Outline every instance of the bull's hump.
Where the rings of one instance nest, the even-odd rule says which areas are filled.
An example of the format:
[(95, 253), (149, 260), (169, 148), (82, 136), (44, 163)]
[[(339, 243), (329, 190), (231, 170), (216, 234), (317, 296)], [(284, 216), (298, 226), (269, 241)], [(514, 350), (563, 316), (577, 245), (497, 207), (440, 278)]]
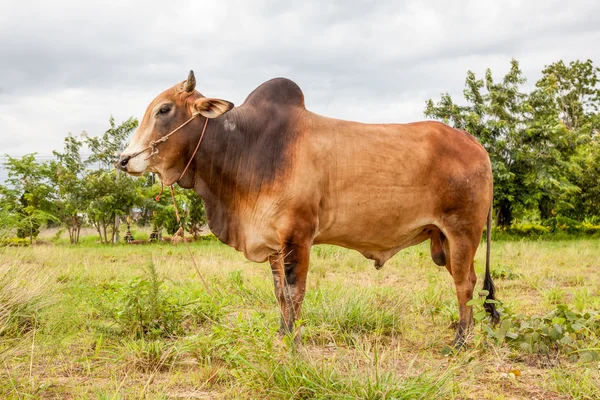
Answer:
[(286, 105), (304, 108), (305, 106), (303, 92), (297, 84), (291, 80), (286, 78), (274, 78), (262, 84), (253, 91), (246, 99), (245, 104), (257, 105), (265, 103), (272, 103), (280, 105)]

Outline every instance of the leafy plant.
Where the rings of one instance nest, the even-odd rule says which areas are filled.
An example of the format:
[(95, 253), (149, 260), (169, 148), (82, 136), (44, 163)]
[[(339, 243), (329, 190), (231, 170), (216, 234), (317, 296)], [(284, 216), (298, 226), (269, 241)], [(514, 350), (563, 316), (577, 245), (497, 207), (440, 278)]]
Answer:
[(587, 362), (600, 360), (600, 312), (595, 311), (585, 312), (574, 311), (564, 304), (558, 305), (555, 309), (543, 316), (534, 315), (530, 316), (516, 315), (504, 308), (500, 302), (494, 300), (501, 314), (501, 322), (496, 328), (484, 323), (487, 318), (483, 305), (487, 300), (485, 300), (485, 291), (480, 291), (480, 298), (475, 298), (468, 303), (475, 307), (474, 318), (475, 322), (481, 325), (481, 335), (487, 339), (498, 345), (505, 344), (512, 348), (526, 353), (542, 355), (568, 355), (571, 361)]
[(184, 313), (183, 306), (171, 298), (163, 288), (163, 282), (159, 277), (152, 261), (147, 267), (145, 277), (137, 277), (122, 286), (117, 296), (117, 305), (112, 311), (112, 316), (120, 326), (124, 334), (130, 334), (137, 338), (154, 339), (162, 337), (174, 336), (183, 334), (182, 324)]
[[(207, 322), (213, 323), (219, 320), (225, 314), (226, 299), (214, 299), (205, 292), (195, 288), (187, 288), (183, 290), (167, 289), (163, 280), (159, 277), (154, 265), (151, 261), (146, 267), (144, 275), (132, 279), (127, 283), (109, 285), (105, 291), (105, 300), (96, 305), (115, 322), (120, 329), (121, 334), (130, 335), (137, 339), (153, 340), (168, 337), (182, 336), (189, 330)], [(108, 308), (105, 303), (109, 303)]]
[(47, 165), (38, 163), (34, 153), (18, 158), (9, 157), (6, 166), (8, 176), (5, 186), (0, 185), (0, 197), (1, 207), (4, 213), (11, 213), (15, 217), (10, 221), (15, 225), (17, 238), (29, 238), (31, 244), (36, 238), (43, 224), (56, 218), (52, 215), (52, 204), (50, 200), (50, 194), (52, 190), (47, 178)]

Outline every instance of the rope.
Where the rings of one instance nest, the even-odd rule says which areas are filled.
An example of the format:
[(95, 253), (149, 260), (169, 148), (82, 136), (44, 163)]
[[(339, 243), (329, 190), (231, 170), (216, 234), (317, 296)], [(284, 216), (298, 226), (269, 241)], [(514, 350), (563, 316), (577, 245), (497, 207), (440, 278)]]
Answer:
[(188, 243), (185, 239), (184, 234), (185, 231), (182, 224), (179, 213), (177, 203), (175, 198), (175, 194), (173, 186), (169, 185), (170, 190), (176, 214), (177, 221), (179, 225), (179, 229), (172, 238), (175, 245), (177, 242), (177, 237), (181, 237), (187, 249), (196, 271), (198, 275), (201, 279), (204, 286), (208, 294), (212, 297), (213, 295), (208, 285), (200, 271), (194, 258)]
[[(204, 286), (207, 292), (211, 297), (213, 296), (212, 292), (200, 271), (193, 255), (184, 235), (185, 230), (181, 221), (174, 191), (173, 184), (169, 185), (169, 186), (179, 228), (173, 237), (173, 242), (176, 246), (179, 236), (182, 239), (192, 260), (194, 267)], [(131, 159), (143, 153), (148, 149), (152, 149), (151, 153), (146, 159), (146, 160), (152, 157), (158, 153), (157, 145), (166, 141), (175, 133), (192, 121), (199, 113), (195, 112), (191, 117), (178, 127), (163, 137), (152, 142), (145, 148), (133, 154), (130, 158)], [(176, 182), (180, 181), (187, 171), (199, 148), (206, 130), (208, 122), (208, 118), (207, 117), (201, 134), (195, 149), (186, 166)], [(162, 196), (164, 185), (161, 180), (161, 190), (155, 199), (158, 202)]]
[(199, 148), (203, 138), (207, 125), (208, 121), (207, 117), (200, 137), (196, 147), (192, 155), (183, 171), (177, 180), (177, 181), (181, 180), (184, 175), (187, 171)]
[[(129, 159), (136, 157), (144, 152), (149, 149), (152, 149), (151, 154), (144, 160), (146, 160), (158, 153), (157, 145), (166, 141), (175, 133), (185, 126), (200, 114), (196, 112), (197, 113), (193, 113), (191, 117), (173, 131), (161, 138), (155, 141), (151, 141), (149, 145), (145, 148), (131, 155)], [(206, 123), (204, 128), (206, 128), (207, 121)]]

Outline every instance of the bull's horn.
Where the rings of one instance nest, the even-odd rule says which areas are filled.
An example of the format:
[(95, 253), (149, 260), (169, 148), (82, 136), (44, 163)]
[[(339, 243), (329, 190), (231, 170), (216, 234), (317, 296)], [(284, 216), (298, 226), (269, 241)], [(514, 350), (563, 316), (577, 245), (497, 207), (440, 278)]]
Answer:
[(185, 91), (189, 93), (193, 92), (195, 90), (196, 82), (195, 78), (194, 73), (191, 69), (190, 71), (186, 82), (185, 89)]

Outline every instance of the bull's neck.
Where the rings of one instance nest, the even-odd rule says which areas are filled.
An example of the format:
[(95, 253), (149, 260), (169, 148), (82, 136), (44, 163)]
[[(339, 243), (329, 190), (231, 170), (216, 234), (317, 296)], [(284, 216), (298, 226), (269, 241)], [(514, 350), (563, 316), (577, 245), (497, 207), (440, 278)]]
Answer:
[[(251, 148), (247, 133), (243, 124), (243, 115), (238, 109), (234, 109), (220, 117), (209, 120), (206, 131), (196, 155), (190, 166), (190, 172), (186, 181), (180, 182), (181, 186), (188, 188), (193, 187), (197, 194), (204, 199), (207, 214), (211, 231), (222, 241), (236, 248), (240, 245), (240, 238), (239, 225), (236, 217), (241, 198), (245, 198), (248, 190), (244, 181), (247, 177), (247, 161), (250, 156)], [(193, 135), (188, 144), (189, 153), (187, 157), (191, 157), (201, 133), (201, 129), (197, 135)], [(205, 125), (203, 120), (201, 126)]]
[[(195, 171), (193, 184), (195, 188), (202, 186), (221, 201), (226, 201), (231, 189), (239, 186), (237, 181), (241, 166), (240, 164), (247, 155), (244, 151), (246, 150), (245, 136), (240, 125), (239, 111), (235, 109), (220, 117), (209, 120), (204, 137), (193, 162)], [(192, 141), (189, 148), (193, 151), (198, 141)]]

